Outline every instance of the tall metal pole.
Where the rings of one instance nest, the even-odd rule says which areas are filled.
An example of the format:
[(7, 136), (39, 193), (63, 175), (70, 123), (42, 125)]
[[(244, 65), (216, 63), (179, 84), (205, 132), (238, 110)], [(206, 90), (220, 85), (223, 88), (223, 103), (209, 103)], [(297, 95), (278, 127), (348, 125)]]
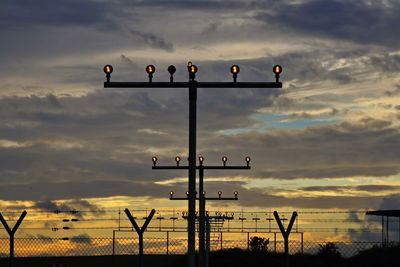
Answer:
[(189, 194), (188, 209), (188, 267), (195, 267), (195, 221), (196, 199), (196, 118), (197, 86), (197, 82), (193, 80), (189, 82), (189, 165), (188, 174), (189, 178), (188, 187)]
[[(282, 67), (277, 65), (272, 68), (276, 78), (275, 82), (237, 82), (237, 75), (239, 72), (239, 67), (235, 65), (231, 67), (231, 71), (234, 76), (233, 82), (199, 82), (195, 81), (195, 74), (197, 71), (197, 67), (188, 61), (189, 82), (174, 82), (172, 76), (177, 68), (171, 65), (168, 69), (171, 76), (169, 82), (153, 82), (152, 79), (155, 67), (151, 65), (147, 66), (146, 70), (149, 76), (149, 82), (111, 82), (111, 74), (113, 71), (112, 65), (105, 65), (104, 70), (106, 76), (105, 88), (189, 88), (189, 166), (187, 166), (189, 179), (188, 186), (188, 259), (188, 267), (195, 267), (195, 241), (196, 235), (195, 230), (196, 190), (196, 112), (197, 88), (282, 88), (282, 84), (279, 80), (279, 76), (282, 71)], [(155, 163), (157, 159), (155, 157), (153, 169), (155, 169)], [(237, 196), (233, 199), (237, 200)], [(222, 200), (221, 197), (217, 199)], [(247, 168), (249, 169), (248, 163)]]
[(204, 266), (205, 254), (205, 195), (203, 194), (204, 190), (204, 166), (201, 164), (199, 167), (199, 267), (203, 267)]

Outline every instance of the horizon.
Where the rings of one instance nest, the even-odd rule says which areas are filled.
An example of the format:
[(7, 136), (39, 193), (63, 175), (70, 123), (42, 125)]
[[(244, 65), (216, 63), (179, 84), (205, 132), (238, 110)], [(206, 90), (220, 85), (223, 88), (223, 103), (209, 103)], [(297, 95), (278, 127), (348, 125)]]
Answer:
[[(169, 192), (174, 191), (177, 196), (184, 196), (188, 186), (187, 172), (180, 170), (152, 170), (152, 157), (157, 156), (159, 165), (175, 164), (174, 157), (188, 158), (188, 93), (186, 89), (109, 89), (102, 86), (106, 78), (102, 68), (109, 63), (113, 68), (112, 81), (148, 82), (145, 66), (155, 65), (154, 82), (169, 82), (167, 67), (172, 64), (177, 68), (174, 81), (187, 82), (186, 62), (191, 61), (199, 68), (195, 79), (200, 82), (225, 82), (233, 80), (229, 68), (236, 63), (240, 68), (238, 82), (275, 82), (272, 66), (279, 64), (284, 69), (280, 76), (283, 88), (251, 88), (247, 89), (199, 88), (197, 104), (197, 153), (205, 158), (205, 164), (222, 166), (222, 156), (228, 157), (227, 165), (244, 165), (246, 155), (251, 157), (251, 170), (205, 171), (204, 185), (208, 196), (216, 196), (219, 190), (228, 198), (238, 191), (238, 200), (230, 202), (207, 202), (207, 209), (214, 211), (284, 212), (343, 211), (342, 222), (326, 221), (332, 231), (325, 234), (309, 232), (305, 237), (310, 240), (318, 240), (318, 235), (326, 240), (379, 240), (380, 234), (361, 233), (362, 228), (378, 229), (381, 222), (350, 212), (384, 209), (400, 209), (400, 38), (398, 32), (400, 4), (395, 0), (370, 1), (314, 0), (252, 1), (238, 0), (227, 3), (215, 0), (205, 1), (61, 1), (43, 0), (39, 2), (5, 1), (0, 2), (0, 25), (2, 30), (0, 78), (0, 212), (29, 210), (26, 225), (51, 228), (34, 213), (43, 210), (91, 210), (103, 219), (109, 218), (102, 210), (130, 209), (185, 210), (187, 202), (169, 201)], [(397, 223), (390, 231), (391, 238), (397, 240), (400, 229)], [(305, 227), (314, 227), (318, 222), (304, 222)], [(331, 215), (321, 215), (319, 219), (333, 220)], [(335, 232), (335, 228), (347, 228), (347, 232)], [(22, 231), (20, 236), (30, 236), (29, 231)], [(0, 237), (7, 236), (3, 228)], [(87, 235), (96, 238), (95, 231)]]

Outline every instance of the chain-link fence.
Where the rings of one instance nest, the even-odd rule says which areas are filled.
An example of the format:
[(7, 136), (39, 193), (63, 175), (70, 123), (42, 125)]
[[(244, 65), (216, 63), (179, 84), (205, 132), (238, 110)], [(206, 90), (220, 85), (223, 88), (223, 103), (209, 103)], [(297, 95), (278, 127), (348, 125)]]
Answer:
[[(15, 235), (14, 246), (15, 257), (64, 256), (126, 255), (133, 255), (138, 254), (138, 240), (137, 235), (125, 214), (119, 210), (57, 210), (51, 211), (35, 210), (29, 211)], [(337, 213), (315, 212), (302, 212), (297, 219), (290, 235), (289, 254), (308, 253), (315, 254), (329, 239), (338, 240), (338, 235), (343, 240), (363, 240), (364, 235), (368, 234), (368, 239), (376, 241), (381, 240), (382, 229), (379, 221), (375, 218), (365, 218), (364, 212), (354, 211)], [(219, 225), (211, 228), (210, 239), (210, 247), (211, 251), (234, 248), (249, 249), (249, 240), (255, 236), (269, 240), (267, 248), (270, 252), (284, 252), (284, 245), (282, 236), (270, 212), (245, 212), (216, 212), (216, 215), (222, 214), (228, 218)], [(185, 254), (187, 250), (187, 223), (181, 211), (173, 210), (159, 210), (149, 225), (144, 236), (144, 254)], [(356, 254), (360, 251), (376, 246), (386, 245), (390, 240), (382, 235), (382, 242), (340, 242), (334, 241), (338, 250), (343, 256), (348, 257)], [(9, 257), (10, 249), (9, 237), (5, 227), (0, 226), (0, 257)], [(14, 226), (21, 214), (20, 211), (2, 212), (10, 226)], [(132, 210), (132, 214), (136, 217), (139, 225), (143, 224), (150, 210)], [(392, 240), (400, 238), (398, 228), (392, 227), (390, 231)], [(283, 213), (282, 218), (283, 223), (291, 213)], [(398, 221), (394, 220), (389, 223), (394, 226), (398, 226)], [(314, 241), (317, 236), (325, 241), (320, 242)]]
[[(65, 240), (54, 238), (15, 238), (15, 257), (22, 257), (70, 256), (87, 256), (110, 255), (134, 255), (138, 254), (138, 238), (78, 238)], [(187, 249), (187, 240), (182, 238), (144, 238), (144, 254), (185, 254)], [(336, 247), (343, 257), (348, 257), (353, 256), (360, 251), (382, 245), (378, 242), (335, 242)], [(321, 242), (313, 241), (300, 242), (298, 241), (289, 241), (289, 250), (290, 254), (303, 253), (317, 254), (320, 247), (326, 245), (326, 241)], [(246, 250), (249, 246), (247, 240), (236, 240), (225, 239), (221, 240), (215, 240), (209, 244), (212, 251), (223, 249), (240, 248)], [(285, 250), (283, 241), (279, 240), (277, 241), (271, 241), (268, 245), (268, 251), (281, 253)], [(9, 239), (5, 238), (0, 238), (0, 257), (8, 257), (9, 245)]]

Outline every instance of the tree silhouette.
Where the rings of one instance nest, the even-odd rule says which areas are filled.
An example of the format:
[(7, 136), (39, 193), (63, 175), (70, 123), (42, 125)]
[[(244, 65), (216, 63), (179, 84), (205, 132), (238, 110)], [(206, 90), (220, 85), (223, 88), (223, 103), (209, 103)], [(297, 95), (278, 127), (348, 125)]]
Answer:
[(251, 251), (267, 251), (268, 248), (267, 247), (269, 243), (269, 237), (268, 239), (260, 237), (255, 236), (250, 238), (249, 249)]

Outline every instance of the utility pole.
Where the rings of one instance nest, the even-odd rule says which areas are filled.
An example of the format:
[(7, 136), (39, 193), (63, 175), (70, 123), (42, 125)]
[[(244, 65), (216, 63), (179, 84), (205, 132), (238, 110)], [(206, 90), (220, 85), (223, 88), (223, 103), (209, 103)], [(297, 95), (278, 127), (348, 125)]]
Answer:
[[(206, 201), (209, 200), (223, 201), (230, 200), (238, 200), (238, 193), (236, 190), (234, 193), (234, 197), (222, 197), (222, 191), (218, 191), (218, 197), (205, 197), (206, 193), (204, 190), (204, 170), (234, 170), (232, 169), (241, 170), (248, 170), (251, 168), (250, 165), (251, 157), (245, 157), (246, 165), (244, 166), (226, 166), (228, 159), (225, 155), (222, 158), (223, 166), (206, 166), (203, 164), (205, 159), (201, 155), (198, 157), (199, 165), (194, 167), (199, 170), (199, 196), (195, 199), (199, 201), (199, 215), (197, 218), (199, 222), (199, 266), (201, 267), (206, 266), (206, 248), (205, 236), (206, 228)], [(176, 166), (156, 166), (157, 158), (153, 156), (153, 169), (188, 169), (190, 166), (184, 166), (180, 165), (181, 158), (179, 156), (175, 157)], [(170, 200), (188, 200), (189, 196), (189, 192), (187, 192), (187, 197), (173, 197), (174, 193), (172, 190), (170, 193)]]
[(281, 88), (282, 84), (279, 80), (280, 73), (283, 71), (281, 65), (276, 65), (272, 68), (275, 75), (275, 82), (237, 82), (238, 74), (240, 70), (238, 65), (233, 65), (230, 69), (233, 76), (233, 82), (198, 82), (194, 79), (197, 72), (197, 66), (192, 64), (192, 62), (188, 62), (187, 69), (189, 73), (189, 82), (174, 82), (173, 75), (176, 71), (176, 67), (171, 65), (167, 68), (170, 75), (170, 82), (153, 82), (153, 76), (155, 69), (154, 65), (149, 65), (145, 68), (148, 75), (148, 82), (111, 82), (111, 74), (114, 68), (110, 65), (105, 65), (104, 70), (106, 76), (105, 88), (189, 88), (189, 155), (188, 178), (188, 259), (188, 267), (195, 267), (195, 230), (196, 193), (196, 118), (197, 88)]

